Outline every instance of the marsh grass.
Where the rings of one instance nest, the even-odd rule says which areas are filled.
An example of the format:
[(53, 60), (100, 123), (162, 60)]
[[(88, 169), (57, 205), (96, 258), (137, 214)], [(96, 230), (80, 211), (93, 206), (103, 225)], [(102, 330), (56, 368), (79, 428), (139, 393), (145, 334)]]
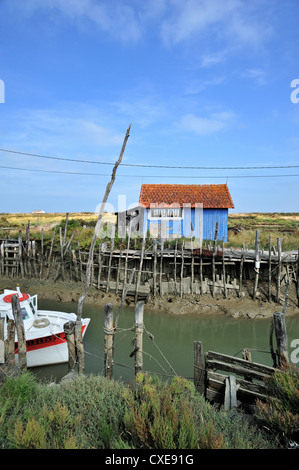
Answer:
[(216, 410), (196, 392), (192, 382), (178, 377), (168, 381), (162, 381), (154, 376), (140, 375), (137, 394), (130, 386), (118, 381), (110, 381), (101, 376), (90, 375), (78, 377), (70, 382), (55, 384), (38, 383), (36, 379), (29, 371), (20, 376), (7, 379), (0, 384), (0, 448), (5, 449), (110, 449), (192, 449), (203, 448), (207, 449), (230, 448), (273, 448), (273, 443), (255, 426), (249, 424), (242, 414), (234, 414)]

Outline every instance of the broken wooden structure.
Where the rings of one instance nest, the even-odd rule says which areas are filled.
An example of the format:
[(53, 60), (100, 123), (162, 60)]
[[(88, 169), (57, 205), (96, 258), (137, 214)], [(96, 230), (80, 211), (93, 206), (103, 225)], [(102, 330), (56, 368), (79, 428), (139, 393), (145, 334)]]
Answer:
[[(280, 304), (283, 300), (281, 296), (282, 284), (288, 282), (296, 286), (297, 302), (299, 306), (299, 261), (298, 251), (282, 252), (280, 239), (277, 240), (277, 251), (274, 247), (270, 236), (268, 250), (259, 249), (258, 231), (255, 250), (224, 248), (224, 242), (221, 247), (215, 243), (198, 249), (192, 249), (192, 244), (185, 244), (177, 240), (171, 244), (164, 240), (143, 239), (138, 241), (127, 239), (125, 248), (117, 249), (114, 244), (114, 238), (96, 245), (91, 261), (91, 285), (104, 292), (110, 292), (121, 295), (134, 269), (135, 273), (127, 295), (134, 297), (135, 301), (145, 300), (150, 296), (177, 296), (210, 294), (214, 296), (220, 295), (225, 298), (229, 295), (241, 297), (249, 294), (254, 299), (259, 298), (262, 292), (265, 299)], [(74, 242), (74, 233), (66, 240), (67, 220), (64, 232), (60, 229), (60, 252), (54, 252), (53, 245), (56, 227), (54, 229), (50, 248), (45, 251), (42, 234), (41, 240), (31, 240), (29, 223), (27, 223), (25, 241), (20, 231), (18, 239), (8, 239), (0, 240), (0, 277), (5, 278), (29, 279), (31, 278), (85, 282), (89, 253), (81, 249), (79, 241)]]

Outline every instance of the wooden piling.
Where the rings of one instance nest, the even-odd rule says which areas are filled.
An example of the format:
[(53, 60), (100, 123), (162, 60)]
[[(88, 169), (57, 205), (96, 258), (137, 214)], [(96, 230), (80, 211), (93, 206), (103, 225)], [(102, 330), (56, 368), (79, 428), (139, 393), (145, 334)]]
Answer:
[(197, 391), (202, 394), (205, 395), (206, 383), (206, 377), (204, 361), (204, 357), (203, 346), (201, 341), (194, 341), (194, 385)]
[(106, 293), (110, 292), (109, 291), (109, 287), (111, 271), (111, 266), (113, 253), (114, 249), (115, 235), (115, 225), (113, 225), (112, 230), (112, 235), (110, 248), (110, 252), (108, 266), (108, 271), (106, 289)]
[(278, 363), (280, 367), (285, 365), (289, 365), (288, 342), (284, 313), (279, 312), (275, 312), (273, 316), (275, 332), (277, 348)]
[(223, 236), (222, 245), (222, 270), (223, 282), (224, 294), (224, 298), (227, 298), (226, 280), (225, 262), (224, 251), (224, 238)]
[(113, 367), (114, 345), (114, 338), (113, 315), (113, 303), (106, 303), (104, 311), (104, 376), (109, 379), (113, 379)]
[(155, 239), (154, 241), (153, 250), (154, 258), (153, 275), (153, 292), (154, 298), (156, 295), (156, 281), (157, 263), (157, 245)]
[(83, 375), (85, 372), (85, 366), (84, 349), (82, 335), (82, 324), (81, 320), (77, 320), (75, 323), (75, 343), (77, 352), (78, 368), (78, 372)]
[(139, 270), (137, 276), (136, 286), (135, 297), (135, 304), (137, 303), (138, 299), (138, 292), (140, 284), (142, 271), (143, 266), (143, 262), (145, 249), (146, 240), (146, 236), (144, 236), (142, 241), (142, 245), (140, 259)]
[(244, 260), (244, 254), (242, 254), (241, 259), (240, 266), (239, 283), (239, 296), (241, 299), (242, 295), (242, 291), (243, 277)]
[(139, 301), (136, 305), (135, 312), (135, 379), (137, 376), (143, 369), (143, 334), (144, 328), (143, 319), (144, 307), (144, 303)]
[(254, 267), (255, 273), (255, 278), (253, 294), (253, 300), (257, 299), (256, 298), (257, 290), (258, 286), (259, 274), (260, 268), (259, 249), (259, 232), (257, 229), (256, 233), (255, 248), (255, 269)]
[(51, 265), (51, 260), (53, 249), (54, 240), (55, 236), (56, 229), (56, 225), (55, 224), (53, 231), (51, 242), (50, 250), (48, 260), (48, 266), (46, 278), (48, 279)]
[(269, 251), (268, 268), (268, 301), (271, 302), (271, 283), (272, 273), (271, 271), (272, 267), (271, 263), (272, 249), (272, 239), (270, 235), (269, 238)]
[(21, 370), (27, 369), (27, 357), (26, 342), (24, 324), (20, 305), (18, 295), (13, 295), (11, 298), (12, 310), (16, 327), (18, 342), (18, 354), (19, 366)]
[(183, 297), (184, 289), (183, 277), (184, 269), (184, 240), (182, 241), (181, 252), (181, 265), (180, 282), (180, 295), (181, 299)]
[(15, 322), (12, 320), (8, 320), (7, 323), (7, 334), (6, 347), (6, 351), (5, 356), (6, 354), (6, 360), (7, 364), (11, 366), (15, 365)]
[(0, 319), (0, 364), (4, 364), (5, 362), (5, 349), (4, 332), (4, 324), (5, 320), (2, 316)]
[(76, 365), (76, 355), (75, 334), (75, 322), (69, 321), (64, 324), (64, 331), (67, 343), (68, 349), (68, 367), (70, 372), (75, 371)]
[(277, 247), (278, 253), (277, 266), (277, 270), (276, 289), (276, 303), (279, 304), (280, 304), (280, 297), (281, 279), (280, 281), (281, 275), (281, 255), (282, 251), (281, 246), (281, 238), (277, 238)]
[(164, 241), (165, 240), (161, 239), (161, 243), (160, 258), (160, 267), (159, 284), (159, 289), (160, 297), (163, 297), (162, 278), (163, 274), (163, 259), (164, 245)]
[(177, 293), (177, 285), (176, 281), (177, 275), (177, 249), (178, 241), (177, 238), (175, 243), (174, 260), (174, 294), (176, 297)]
[(216, 276), (215, 261), (217, 253), (217, 245), (218, 227), (218, 222), (216, 222), (215, 232), (213, 244), (212, 266), (212, 280), (213, 284), (212, 288), (212, 292), (213, 298), (215, 295), (215, 284)]

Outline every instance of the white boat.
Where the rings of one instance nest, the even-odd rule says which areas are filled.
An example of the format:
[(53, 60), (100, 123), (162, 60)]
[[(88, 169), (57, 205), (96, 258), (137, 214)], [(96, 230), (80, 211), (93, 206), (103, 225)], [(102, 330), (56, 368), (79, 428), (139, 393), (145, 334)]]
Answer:
[[(13, 295), (18, 295), (21, 310), (24, 324), (27, 354), (27, 367), (33, 367), (68, 362), (68, 350), (64, 330), (64, 323), (71, 321), (76, 321), (77, 317), (75, 313), (66, 313), (58, 311), (42, 310), (38, 310), (37, 295), (31, 296), (25, 293), (21, 293), (19, 287), (14, 291), (6, 289), (0, 297), (0, 317), (5, 317), (4, 328), (4, 340), (7, 336), (7, 320), (14, 320), (12, 309), (11, 299)], [(82, 325), (82, 338), (84, 338), (90, 319), (88, 318), (81, 319)], [(17, 357), (17, 335), (16, 338), (15, 347), (16, 359)]]

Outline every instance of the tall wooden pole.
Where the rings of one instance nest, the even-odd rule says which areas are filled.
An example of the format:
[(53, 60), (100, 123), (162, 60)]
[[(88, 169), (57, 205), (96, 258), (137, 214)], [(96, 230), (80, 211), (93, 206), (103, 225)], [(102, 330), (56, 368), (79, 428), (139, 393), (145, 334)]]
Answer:
[(115, 180), (116, 174), (117, 169), (121, 162), (129, 136), (131, 125), (130, 125), (126, 133), (123, 144), (120, 154), (119, 158), (115, 164), (112, 172), (111, 181), (107, 184), (106, 189), (100, 209), (98, 219), (96, 224), (94, 233), (90, 247), (88, 260), (86, 268), (86, 274), (85, 285), (83, 293), (78, 302), (77, 317), (78, 320), (81, 320), (84, 301), (89, 289), (91, 276), (91, 269), (93, 260), (94, 250), (100, 228), (101, 228), (101, 223), (104, 210), (107, 200)]

